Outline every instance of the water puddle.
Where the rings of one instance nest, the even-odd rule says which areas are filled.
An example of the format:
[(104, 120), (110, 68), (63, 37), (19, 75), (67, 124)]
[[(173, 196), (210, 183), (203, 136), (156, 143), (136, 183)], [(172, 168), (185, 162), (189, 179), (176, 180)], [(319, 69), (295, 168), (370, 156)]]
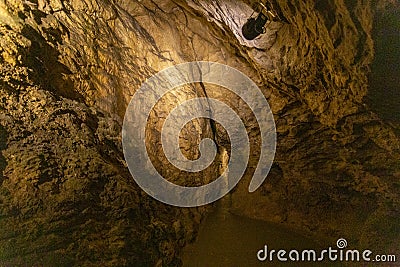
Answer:
[[(257, 259), (257, 252), (265, 246), (263, 245), (268, 245), (268, 250), (273, 249), (277, 250), (282, 249), (289, 251), (292, 249), (300, 250), (307, 249), (312, 249), (319, 251), (320, 245), (313, 241), (301, 235), (288, 230), (281, 226), (263, 221), (248, 218), (232, 214), (225, 210), (224, 207), (219, 207), (204, 220), (200, 228), (197, 239), (194, 243), (187, 246), (184, 250), (182, 259), (183, 261), (183, 266), (193, 267), (198, 266), (289, 266), (321, 266), (321, 263), (311, 263), (297, 262), (292, 264), (280, 262), (275, 257), (273, 262), (264, 261), (262, 262)], [(331, 263), (328, 266), (336, 266)]]

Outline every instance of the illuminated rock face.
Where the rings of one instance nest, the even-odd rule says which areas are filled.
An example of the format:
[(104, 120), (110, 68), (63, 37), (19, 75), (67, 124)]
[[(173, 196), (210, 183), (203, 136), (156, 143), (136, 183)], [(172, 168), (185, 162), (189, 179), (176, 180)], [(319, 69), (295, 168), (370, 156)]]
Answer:
[[(275, 9), (288, 23), (272, 22), (260, 38), (250, 42), (241, 38), (241, 27), (257, 6), (256, 1), (162, 1), (158, 4), (153, 1), (15, 1), (0, 2), (1, 142), (2, 155), (0, 163), (3, 173), (1, 177), (0, 262), (5, 264), (82, 265), (93, 266), (178, 265), (180, 248), (188, 241), (192, 240), (205, 209), (182, 209), (169, 207), (151, 199), (134, 184), (124, 162), (120, 139), (121, 122), (128, 102), (144, 80), (161, 69), (179, 63), (197, 60), (217, 61), (235, 67), (253, 79), (262, 90), (274, 112), (278, 136), (276, 161), (263, 187), (251, 195), (247, 191), (247, 183), (258, 159), (257, 139), (259, 134), (251, 112), (234, 96), (217, 87), (196, 84), (164, 97), (150, 120), (151, 130), (147, 134), (150, 155), (158, 155), (161, 148), (158, 139), (162, 120), (176, 103), (198, 96), (218, 98), (234, 106), (245, 122), (252, 145), (250, 164), (246, 177), (232, 195), (232, 207), (235, 212), (256, 218), (285, 223), (303, 231), (334, 240), (343, 235), (360, 244), (396, 250), (399, 243), (399, 169), (398, 165), (400, 144), (397, 128), (384, 122), (364, 104), (368, 83), (367, 76), (374, 53), (372, 30), (375, 7), (368, 1), (275, 1)], [(230, 150), (224, 130), (207, 120), (197, 120), (182, 132), (182, 145), (187, 157), (195, 159), (198, 155), (196, 144), (204, 137), (213, 137), (220, 147)], [(170, 170), (162, 157), (154, 163), (162, 173), (171, 173), (177, 183), (186, 184), (185, 175)], [(204, 183), (214, 178), (211, 174), (220, 173), (219, 158), (207, 172), (194, 176), (196, 182)], [(399, 8), (395, 2), (381, 1), (378, 6), (382, 11)]]

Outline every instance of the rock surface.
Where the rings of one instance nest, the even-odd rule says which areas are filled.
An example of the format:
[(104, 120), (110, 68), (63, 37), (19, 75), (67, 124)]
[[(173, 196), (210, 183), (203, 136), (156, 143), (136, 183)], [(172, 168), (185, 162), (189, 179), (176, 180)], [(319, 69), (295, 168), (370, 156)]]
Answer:
[[(161, 150), (159, 136), (163, 120), (176, 103), (198, 96), (218, 98), (234, 106), (246, 125), (252, 145), (250, 163), (245, 177), (232, 194), (232, 208), (235, 213), (286, 224), (322, 239), (335, 240), (343, 235), (359, 246), (399, 251), (400, 151), (399, 127), (384, 121), (366, 105), (369, 69), (374, 57), (373, 20), (376, 10), (400, 10), (397, 1), (330, 0), (326, 1), (274, 1), (274, 7), (287, 22), (271, 22), (263, 36), (250, 42), (241, 38), (240, 27), (257, 7), (257, 1), (155, 1), (55, 0), (0, 0), (0, 69), (1, 111), (0, 146), (2, 150), (0, 183), (0, 263), (4, 265), (83, 266), (171, 266), (179, 265), (179, 251), (187, 242), (192, 240), (206, 208), (182, 209), (167, 206), (152, 199), (139, 189), (130, 176), (123, 157), (120, 136), (122, 119), (130, 99), (145, 79), (163, 68), (179, 63), (197, 60), (217, 61), (237, 68), (254, 80), (267, 98), (275, 117), (278, 139), (276, 159), (268, 179), (259, 190), (251, 194), (247, 193), (248, 181), (258, 161), (259, 130), (250, 110), (234, 95), (210, 85), (194, 85), (183, 88), (176, 94), (167, 95), (157, 107), (150, 120), (151, 130), (147, 135), (148, 149), (161, 173), (171, 172), (165, 158), (155, 159)], [(182, 133), (183, 150), (190, 159), (198, 156), (197, 143), (204, 137), (213, 137), (220, 147), (229, 150), (228, 139), (222, 128), (207, 120), (198, 120)], [(205, 183), (215, 178), (211, 175), (220, 172), (218, 162), (205, 173), (195, 175), (196, 182)], [(174, 182), (188, 185), (186, 174), (173, 171)]]

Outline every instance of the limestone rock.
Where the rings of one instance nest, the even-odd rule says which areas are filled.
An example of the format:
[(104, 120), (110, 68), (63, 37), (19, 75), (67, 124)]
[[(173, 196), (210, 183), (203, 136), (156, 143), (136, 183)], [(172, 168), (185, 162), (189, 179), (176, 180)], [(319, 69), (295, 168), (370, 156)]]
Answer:
[[(400, 150), (399, 127), (381, 119), (366, 103), (370, 66), (374, 57), (373, 21), (375, 12), (400, 9), (396, 1), (363, 1), (359, 0), (273, 1), (275, 9), (286, 22), (272, 22), (261, 37), (253, 41), (246, 41), (241, 35), (241, 26), (258, 6), (257, 1), (201, 0), (154, 1), (54, 0), (0, 0), (0, 146), (2, 153), (0, 160), (0, 263), (9, 266), (154, 266), (176, 266), (180, 264), (179, 251), (186, 243), (193, 240), (206, 208), (181, 209), (165, 205), (150, 198), (132, 180), (123, 157), (120, 134), (122, 119), (131, 97), (148, 77), (162, 69), (179, 63), (198, 60), (216, 61), (237, 68), (256, 82), (268, 100), (275, 117), (278, 136), (276, 160), (268, 178), (261, 188), (253, 194), (247, 193), (248, 182), (259, 158), (259, 130), (250, 110), (237, 97), (217, 87), (205, 84), (183, 87), (178, 93), (168, 95), (159, 103), (150, 119), (151, 131), (147, 134), (148, 148), (160, 172), (172, 175), (174, 182), (185, 185), (207, 183), (220, 171), (218, 160), (206, 173), (196, 174), (194, 182), (187, 182), (187, 174), (170, 168), (165, 159), (156, 157), (161, 150), (159, 135), (163, 120), (176, 103), (199, 96), (215, 97), (233, 105), (240, 117), (244, 119), (252, 146), (249, 166), (244, 179), (232, 194), (233, 210), (240, 214), (286, 224), (322, 239), (334, 240), (343, 235), (363, 246), (398, 251), (399, 247), (399, 168)], [(197, 144), (203, 137), (213, 138), (220, 147), (229, 150), (229, 139), (223, 129), (209, 120), (197, 120), (182, 131), (182, 145), (187, 157), (194, 159), (198, 156)]]

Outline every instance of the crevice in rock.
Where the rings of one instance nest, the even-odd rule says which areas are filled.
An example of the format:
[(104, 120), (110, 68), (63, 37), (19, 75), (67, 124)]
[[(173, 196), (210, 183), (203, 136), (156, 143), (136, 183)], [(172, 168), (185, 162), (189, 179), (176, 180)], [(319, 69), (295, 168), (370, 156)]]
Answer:
[(375, 53), (375, 57), (371, 67), (371, 72), (369, 75), (369, 84), (368, 103), (384, 120), (391, 121), (398, 123), (400, 119), (399, 115), (400, 111), (398, 104), (400, 100), (400, 81), (399, 76), (400, 70), (399, 66), (400, 54), (399, 50), (400, 44), (400, 12), (397, 5), (388, 1), (388, 5), (383, 7), (379, 7), (374, 16), (373, 25), (373, 32)]

